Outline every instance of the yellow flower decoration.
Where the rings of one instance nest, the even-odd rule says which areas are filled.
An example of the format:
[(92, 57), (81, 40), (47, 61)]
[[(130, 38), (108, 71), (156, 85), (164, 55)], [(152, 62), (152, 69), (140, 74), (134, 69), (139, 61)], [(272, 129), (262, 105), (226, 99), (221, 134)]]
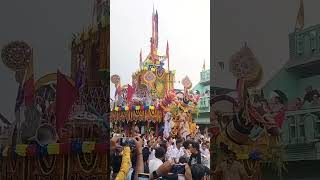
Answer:
[(120, 170), (115, 179), (116, 180), (122, 180), (126, 179), (127, 175), (128, 174), (131, 163), (131, 159), (130, 154), (131, 152), (130, 147), (124, 147), (123, 153), (121, 166)]

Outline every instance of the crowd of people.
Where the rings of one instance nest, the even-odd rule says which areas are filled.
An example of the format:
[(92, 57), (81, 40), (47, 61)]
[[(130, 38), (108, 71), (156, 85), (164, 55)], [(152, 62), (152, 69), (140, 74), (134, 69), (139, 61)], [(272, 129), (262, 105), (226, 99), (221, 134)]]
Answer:
[(224, 157), (222, 161), (216, 166), (211, 179), (216, 180), (249, 180), (253, 179), (254, 175), (260, 173), (258, 169), (254, 174), (249, 175), (246, 170), (243, 164), (239, 161), (237, 159), (236, 153), (230, 150), (222, 148), (221, 146), (221, 149), (224, 153)]
[(292, 110), (292, 111), (296, 110), (305, 109), (316, 107), (320, 107), (320, 94), (318, 90), (313, 88), (312, 86), (308, 86), (305, 90), (305, 94), (303, 98), (298, 97), (293, 104), (289, 105), (288, 110)]
[(161, 134), (157, 135), (152, 131), (147, 134), (139, 134), (139, 132), (134, 132), (133, 137), (127, 137), (123, 134), (119, 134), (113, 133), (111, 141), (111, 179), (115, 179), (117, 175), (121, 170), (122, 152), (125, 146), (129, 146), (131, 150), (131, 166), (126, 179), (129, 180), (143, 179), (142, 174), (147, 179), (178, 179), (195, 180), (210, 179), (210, 154), (209, 150), (210, 138), (203, 134), (193, 137), (189, 136), (187, 138), (179, 137), (172, 137), (164, 138)]

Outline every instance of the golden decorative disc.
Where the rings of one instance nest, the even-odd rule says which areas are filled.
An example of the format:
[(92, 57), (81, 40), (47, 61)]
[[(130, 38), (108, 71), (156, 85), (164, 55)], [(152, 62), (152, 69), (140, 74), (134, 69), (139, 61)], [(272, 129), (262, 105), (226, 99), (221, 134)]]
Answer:
[(243, 79), (249, 81), (253, 81), (257, 79), (261, 70), (261, 67), (253, 53), (246, 45), (245, 47), (241, 48), (237, 53), (233, 54), (230, 60), (230, 71), (235, 77), (239, 79)]
[(2, 48), (1, 57), (3, 61), (3, 62), (7, 67), (14, 71), (22, 70), (26, 68), (27, 64), (32, 60), (32, 50), (30, 46), (26, 43), (22, 41), (14, 41), (4, 46), (3, 50)]
[(114, 75), (112, 75), (111, 78), (111, 82), (116, 85), (119, 83), (120, 83), (120, 76), (116, 74)]

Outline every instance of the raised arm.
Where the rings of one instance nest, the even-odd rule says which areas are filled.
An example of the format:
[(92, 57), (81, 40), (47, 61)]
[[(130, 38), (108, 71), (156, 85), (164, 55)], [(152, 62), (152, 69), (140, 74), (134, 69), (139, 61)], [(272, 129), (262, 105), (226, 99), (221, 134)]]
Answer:
[(136, 147), (136, 154), (137, 158), (136, 161), (137, 161), (136, 163), (134, 179), (137, 180), (138, 180), (138, 174), (140, 173), (144, 173), (144, 167), (142, 151), (143, 144), (143, 140), (138, 136), (137, 135), (134, 139)]

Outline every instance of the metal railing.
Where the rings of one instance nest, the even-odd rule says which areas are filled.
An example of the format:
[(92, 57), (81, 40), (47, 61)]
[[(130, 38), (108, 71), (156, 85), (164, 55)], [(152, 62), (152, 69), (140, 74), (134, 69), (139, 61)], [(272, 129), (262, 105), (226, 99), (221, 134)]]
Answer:
[(320, 159), (320, 151), (319, 147), (320, 139), (320, 107), (312, 107), (303, 109), (287, 111), (286, 116), (286, 120), (282, 129), (282, 142), (287, 146), (286, 151), (287, 149), (287, 157), (288, 161), (311, 160)]

